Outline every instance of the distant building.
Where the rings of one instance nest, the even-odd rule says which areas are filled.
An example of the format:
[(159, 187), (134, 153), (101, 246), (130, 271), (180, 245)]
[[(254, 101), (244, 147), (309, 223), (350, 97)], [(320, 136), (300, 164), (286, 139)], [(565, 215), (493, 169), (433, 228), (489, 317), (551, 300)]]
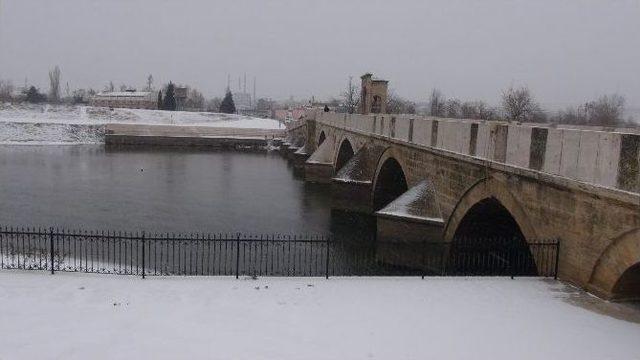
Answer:
[(89, 104), (96, 107), (123, 108), (142, 109), (157, 109), (157, 92), (143, 92), (131, 90), (132, 91), (116, 92), (101, 92), (91, 97)]
[(359, 107), (359, 113), (363, 114), (378, 113), (386, 113), (386, 109), (388, 86), (388, 81), (378, 79), (374, 79), (372, 73), (366, 73), (361, 78), (362, 83), (361, 88), (361, 97)]

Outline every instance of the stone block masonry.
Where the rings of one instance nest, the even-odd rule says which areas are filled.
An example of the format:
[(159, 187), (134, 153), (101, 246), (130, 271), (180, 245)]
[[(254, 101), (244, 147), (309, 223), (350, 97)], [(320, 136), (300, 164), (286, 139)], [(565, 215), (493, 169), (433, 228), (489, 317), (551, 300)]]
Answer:
[[(640, 241), (640, 134), (629, 130), (610, 130), (599, 128), (560, 126), (435, 118), (412, 115), (353, 115), (309, 111), (306, 116), (306, 127), (302, 125), (290, 132), (290, 138), (303, 142), (314, 141), (316, 148), (321, 137), (331, 145), (320, 146), (310, 159), (322, 158), (325, 166), (331, 164), (334, 168), (332, 184), (332, 201), (338, 208), (377, 215), (374, 201), (377, 191), (385, 191), (389, 187), (377, 186), (382, 166), (391, 159), (399, 164), (399, 173), (393, 176), (405, 179), (409, 190), (426, 180), (433, 186), (433, 196), (422, 200), (415, 205), (440, 212), (429, 217), (443, 219), (440, 228), (415, 222), (410, 216), (380, 216), (378, 234), (389, 238), (396, 228), (417, 239), (422, 235), (453, 242), (478, 205), (490, 200), (498, 206), (505, 219), (496, 221), (512, 221), (526, 241), (561, 240), (559, 277), (608, 298), (629, 298), (640, 278), (640, 252), (626, 251)], [(351, 172), (347, 177), (336, 165), (339, 149), (346, 140), (353, 149), (354, 156), (343, 166)], [(490, 222), (492, 216), (486, 215), (483, 221)], [(505, 224), (496, 223), (490, 226), (499, 227)]]

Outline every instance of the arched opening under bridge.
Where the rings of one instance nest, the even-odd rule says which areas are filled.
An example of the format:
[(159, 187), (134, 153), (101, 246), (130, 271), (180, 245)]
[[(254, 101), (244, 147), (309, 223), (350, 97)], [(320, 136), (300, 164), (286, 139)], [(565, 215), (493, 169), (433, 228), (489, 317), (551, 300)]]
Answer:
[(397, 160), (391, 157), (390, 157), (385, 160), (378, 173), (373, 191), (373, 201), (374, 211), (378, 211), (390, 203), (408, 190), (408, 187), (405, 174)]
[(318, 146), (319, 146), (326, 140), (326, 136), (324, 131), (323, 130), (320, 134), (318, 141), (317, 147)]
[(348, 139), (344, 139), (341, 144), (338, 153), (336, 160), (335, 169), (336, 174), (354, 155), (354, 151), (353, 147)]
[(612, 293), (613, 299), (623, 301), (640, 301), (640, 261), (624, 271), (620, 278), (616, 282), (613, 288)]
[(448, 265), (454, 273), (469, 275), (526, 275), (533, 276), (538, 275), (536, 264), (529, 245), (517, 222), (510, 212), (500, 201), (493, 197), (489, 197), (478, 202), (467, 211), (457, 227), (451, 246)]

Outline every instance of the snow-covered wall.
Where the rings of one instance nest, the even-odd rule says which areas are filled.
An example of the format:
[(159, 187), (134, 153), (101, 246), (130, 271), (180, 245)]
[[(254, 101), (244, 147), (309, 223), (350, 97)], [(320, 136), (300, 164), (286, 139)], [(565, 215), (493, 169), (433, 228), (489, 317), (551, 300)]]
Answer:
[(630, 132), (610, 131), (600, 128), (557, 127), (546, 124), (526, 124), (471, 120), (449, 119), (407, 115), (380, 114), (372, 115), (345, 114), (314, 112), (313, 117), (320, 123), (365, 134), (380, 136), (421, 146), (430, 147), (547, 173), (602, 186), (640, 193), (640, 134)]

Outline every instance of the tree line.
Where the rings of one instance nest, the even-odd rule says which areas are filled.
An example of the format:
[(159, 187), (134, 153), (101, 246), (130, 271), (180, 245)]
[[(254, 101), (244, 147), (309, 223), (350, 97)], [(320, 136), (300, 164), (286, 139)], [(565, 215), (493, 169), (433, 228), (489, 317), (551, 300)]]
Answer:
[[(518, 87), (512, 86), (502, 91), (499, 106), (491, 106), (482, 100), (463, 101), (457, 98), (446, 98), (438, 88), (432, 90), (423, 109), (419, 109), (417, 103), (404, 99), (397, 95), (392, 88), (388, 92), (386, 107), (386, 112), (392, 114), (422, 114), (437, 117), (464, 119), (493, 120), (520, 122), (549, 123), (616, 127), (631, 126), (639, 126), (630, 118), (625, 118), (625, 98), (619, 94), (604, 95), (579, 106), (570, 106), (558, 111), (550, 111), (543, 109), (526, 86)], [(332, 99), (326, 104), (338, 112), (356, 113), (360, 100), (360, 92), (350, 76), (346, 89), (341, 94), (340, 99)]]
[[(93, 89), (77, 89), (71, 90), (68, 82), (62, 89), (62, 73), (59, 66), (55, 66), (48, 72), (49, 88), (46, 93), (34, 85), (26, 85), (19, 90), (11, 81), (0, 79), (0, 102), (20, 102), (60, 104), (88, 104), (90, 97), (99, 93)], [(182, 105), (183, 110), (192, 111), (203, 111), (235, 113), (236, 109), (231, 92), (228, 88), (223, 99), (217, 97), (207, 100), (201, 92), (194, 88), (185, 85), (186, 91), (186, 97)], [(158, 89), (157, 104), (158, 109), (172, 111), (177, 109), (178, 105), (176, 99), (176, 86), (172, 81)], [(153, 75), (149, 74), (146, 80), (146, 85), (142, 90), (150, 92), (155, 91)], [(104, 87), (102, 91), (106, 93), (116, 91), (116, 86), (113, 81), (109, 81)], [(136, 91), (136, 88), (122, 83), (118, 88), (120, 92), (131, 91)]]
[(637, 126), (631, 118), (625, 118), (625, 98), (617, 94), (603, 95), (582, 105), (576, 106), (569, 106), (564, 109), (556, 111), (545, 110), (535, 99), (528, 87), (521, 87), (510, 87), (502, 91), (499, 107), (492, 107), (481, 101), (470, 101), (462, 102), (455, 98), (446, 99), (439, 90), (435, 89), (431, 92), (428, 109), (428, 115), (442, 117), (471, 119), (497, 120), (518, 122), (547, 123), (616, 127), (631, 126)]

